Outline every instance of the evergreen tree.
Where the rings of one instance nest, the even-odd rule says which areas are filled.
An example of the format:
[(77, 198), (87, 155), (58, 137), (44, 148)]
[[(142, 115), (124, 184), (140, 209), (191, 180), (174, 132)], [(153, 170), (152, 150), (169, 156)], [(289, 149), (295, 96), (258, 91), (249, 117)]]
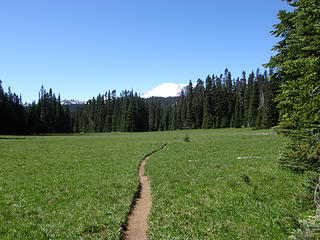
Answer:
[(148, 121), (149, 129), (150, 131), (154, 131), (156, 129), (156, 125), (154, 120), (155, 118), (155, 109), (154, 104), (153, 102), (149, 102), (148, 109)]
[(175, 109), (176, 119), (176, 125), (175, 129), (182, 129), (184, 128), (184, 124), (186, 116), (186, 99), (184, 91), (182, 90)]
[(212, 79), (209, 74), (206, 79), (205, 88), (203, 111), (203, 121), (202, 128), (207, 129), (212, 127), (213, 125), (213, 110), (214, 106), (213, 97), (213, 86)]
[(241, 103), (241, 84), (239, 79), (237, 79), (235, 86), (235, 90), (234, 101), (235, 103), (233, 117), (232, 125), (231, 126), (236, 128), (240, 128), (242, 125), (242, 118), (241, 113), (242, 115), (241, 108), (242, 110)]
[[(320, 113), (319, 109), (320, 103), (320, 38), (319, 30), (320, 22), (320, 7), (319, 0), (297, 0), (293, 1), (287, 1), (294, 9), (291, 13), (283, 10), (279, 12), (278, 16), (280, 23), (276, 24), (272, 34), (282, 38), (276, 46), (272, 49), (277, 51), (277, 55), (271, 58), (267, 66), (272, 68), (276, 68), (276, 78), (281, 81), (280, 92), (277, 98), (280, 113), (280, 125), (281, 133), (292, 140), (292, 144), (288, 148), (286, 152), (282, 155), (280, 163), (285, 167), (298, 172), (304, 172), (308, 171), (314, 174), (314, 182), (318, 178), (320, 171)], [(309, 187), (313, 190), (315, 185)]]
[(204, 89), (203, 82), (200, 78), (199, 80), (198, 78), (196, 86), (194, 89), (194, 92), (192, 100), (192, 105), (194, 116), (194, 128), (196, 128), (197, 129), (202, 127), (203, 123), (203, 116), (204, 94), (205, 90)]
[(234, 95), (233, 91), (233, 87), (231, 73), (226, 68), (225, 73), (224, 79), (225, 83), (225, 88), (224, 86), (225, 92), (225, 115), (226, 123), (224, 127), (230, 127), (231, 125), (231, 120), (234, 108), (233, 99), (233, 95)]
[(112, 115), (112, 131), (115, 132), (120, 131), (120, 101), (115, 101)]
[(242, 126), (246, 126), (246, 120), (245, 120), (247, 105), (248, 107), (248, 103), (246, 100), (246, 90), (247, 86), (246, 73), (244, 70), (242, 73), (242, 76), (240, 80), (240, 91), (239, 95), (240, 107), (240, 116), (241, 124)]
[(135, 106), (132, 98), (130, 98), (129, 101), (127, 112), (125, 115), (126, 115), (125, 123), (125, 127), (124, 130), (128, 132), (131, 132), (136, 131), (135, 120)]
[(194, 117), (194, 113), (193, 102), (193, 86), (191, 80), (190, 80), (187, 88), (186, 105), (186, 116), (185, 120), (184, 125), (186, 129), (191, 129), (195, 127)]
[(255, 127), (256, 121), (256, 117), (258, 105), (258, 88), (257, 83), (255, 80), (255, 76), (253, 72), (249, 75), (248, 81), (247, 98), (248, 99), (247, 120), (248, 127)]
[[(222, 120), (224, 116), (224, 110), (226, 105), (225, 103), (223, 90), (222, 79), (222, 75), (219, 76), (221, 77), (216, 77), (215, 80), (215, 87), (213, 92), (214, 94), (214, 101), (216, 102), (215, 109), (215, 115), (214, 128), (220, 128), (222, 124)], [(224, 123), (225, 125), (225, 122)]]

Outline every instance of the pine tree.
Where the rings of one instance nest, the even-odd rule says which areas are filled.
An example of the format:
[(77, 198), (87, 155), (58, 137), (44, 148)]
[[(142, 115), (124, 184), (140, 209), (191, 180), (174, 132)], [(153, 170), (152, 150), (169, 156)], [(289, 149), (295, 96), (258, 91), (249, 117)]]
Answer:
[[(276, 68), (276, 78), (281, 81), (280, 93), (277, 98), (280, 115), (280, 132), (287, 137), (291, 139), (292, 143), (282, 155), (280, 163), (281, 165), (294, 171), (301, 172), (309, 171), (315, 176), (313, 180), (316, 181), (320, 173), (320, 113), (319, 109), (320, 103), (320, 35), (319, 31), (320, 21), (320, 7), (319, 0), (297, 0), (288, 2), (294, 9), (292, 12), (280, 11), (278, 15), (280, 23), (276, 24), (272, 35), (283, 38), (275, 46), (273, 50), (277, 51), (277, 55), (271, 58), (267, 66), (272, 68)], [(313, 190), (315, 185), (309, 187)]]
[(115, 100), (114, 105), (112, 116), (112, 131), (115, 132), (120, 131), (120, 101), (116, 101)]
[(189, 81), (189, 84), (187, 88), (186, 105), (186, 116), (184, 124), (184, 126), (186, 129), (190, 129), (194, 128), (195, 124), (194, 119), (193, 102), (193, 88), (192, 83), (193, 82)]
[(181, 92), (175, 108), (175, 113), (176, 117), (174, 118), (176, 119), (175, 124), (175, 129), (182, 129), (184, 128), (184, 124), (186, 115), (186, 99), (185, 94), (183, 90), (181, 90)]
[(239, 91), (240, 91), (239, 95), (240, 107), (240, 118), (241, 126), (246, 126), (246, 111), (248, 106), (248, 102), (246, 100), (246, 91), (247, 85), (246, 74), (244, 70), (242, 73), (242, 76), (240, 80), (240, 87)]
[(158, 100), (155, 105), (154, 116), (154, 127), (156, 131), (160, 130), (161, 112), (160, 102)]
[(235, 89), (234, 100), (235, 104), (234, 108), (233, 119), (231, 126), (236, 128), (240, 128), (242, 124), (241, 113), (241, 87), (239, 78), (238, 78), (235, 85)]
[(257, 112), (258, 104), (258, 88), (257, 83), (255, 80), (255, 76), (253, 72), (249, 75), (248, 81), (247, 98), (248, 103), (247, 116), (247, 121), (248, 127), (255, 127), (256, 121)]
[(231, 123), (231, 120), (234, 108), (233, 99), (233, 87), (231, 73), (230, 73), (227, 68), (225, 71), (225, 78), (224, 76), (225, 82), (225, 113), (226, 123), (224, 127), (230, 127)]
[(206, 129), (211, 128), (212, 128), (213, 124), (213, 110), (214, 106), (213, 99), (212, 93), (213, 95), (213, 91), (212, 87), (213, 87), (212, 79), (209, 74), (206, 79), (205, 88), (204, 100), (203, 113), (203, 121), (202, 128)]
[(268, 87), (266, 97), (266, 118), (265, 127), (268, 128), (275, 126), (278, 124), (279, 116), (279, 112), (277, 106), (276, 96), (279, 90), (280, 86), (280, 79), (278, 79), (276, 74), (274, 74), (272, 69), (270, 69), (268, 77)]
[(127, 112), (126, 114), (125, 125), (124, 131), (128, 132), (132, 132), (136, 130), (135, 121), (135, 106), (132, 98), (130, 98), (129, 101)]
[(148, 109), (148, 121), (149, 129), (150, 131), (154, 131), (156, 127), (155, 126), (154, 120), (155, 118), (155, 111), (154, 111), (155, 109), (154, 104), (153, 102), (149, 102)]
[(216, 102), (215, 109), (215, 116), (214, 127), (216, 128), (220, 128), (222, 125), (222, 120), (224, 116), (225, 103), (224, 99), (224, 95), (222, 81), (222, 75), (219, 76), (221, 77), (216, 77), (215, 80), (215, 87), (213, 92), (214, 94), (214, 101)]
[(192, 101), (192, 105), (194, 116), (194, 128), (196, 128), (197, 129), (202, 127), (203, 123), (203, 118), (204, 112), (203, 114), (204, 108), (203, 110), (204, 98), (204, 92), (205, 92), (203, 84), (204, 84), (202, 80), (198, 78), (196, 86), (194, 89), (194, 92)]

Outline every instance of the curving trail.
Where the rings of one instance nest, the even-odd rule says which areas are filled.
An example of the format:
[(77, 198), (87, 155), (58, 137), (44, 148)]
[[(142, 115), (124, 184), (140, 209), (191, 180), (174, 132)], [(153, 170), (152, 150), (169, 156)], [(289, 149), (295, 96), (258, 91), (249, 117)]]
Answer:
[[(135, 203), (132, 210), (129, 214), (127, 219), (127, 223), (125, 227), (126, 231), (124, 233), (125, 239), (130, 240), (147, 240), (147, 236), (146, 233), (148, 228), (148, 224), (147, 224), (149, 213), (151, 209), (152, 204), (152, 200), (150, 184), (148, 177), (144, 175), (146, 162), (155, 151), (150, 154), (144, 158), (144, 160), (140, 163), (138, 175), (139, 175), (139, 183), (138, 196), (134, 201)], [(166, 145), (162, 146), (162, 150), (166, 149)], [(140, 195), (139, 193), (140, 188)]]

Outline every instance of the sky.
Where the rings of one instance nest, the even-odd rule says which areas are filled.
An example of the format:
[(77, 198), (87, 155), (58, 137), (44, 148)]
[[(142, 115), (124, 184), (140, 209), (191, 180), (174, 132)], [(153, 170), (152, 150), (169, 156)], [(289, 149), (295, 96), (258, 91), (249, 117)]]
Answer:
[(253, 0), (232, 0), (226, 1), (208, 0), (38, 0), (9, 0), (0, 2), (0, 79), (5, 90), (10, 86), (12, 91), (22, 95), (23, 102), (31, 102), (38, 99), (38, 93), (42, 85), (47, 89), (52, 88), (56, 95), (60, 93), (62, 99), (71, 99), (86, 100), (114, 89), (118, 92), (128, 89), (142, 94), (163, 83), (186, 83), (190, 80), (194, 82), (199, 78), (204, 80), (208, 74), (222, 74), (227, 67), (234, 78), (240, 76), (243, 70), (248, 73), (262, 67), (274, 53), (271, 49), (279, 39), (275, 39), (270, 33), (274, 24), (278, 23), (277, 14), (280, 9), (289, 9), (286, 3), (280, 0), (257, 1)]

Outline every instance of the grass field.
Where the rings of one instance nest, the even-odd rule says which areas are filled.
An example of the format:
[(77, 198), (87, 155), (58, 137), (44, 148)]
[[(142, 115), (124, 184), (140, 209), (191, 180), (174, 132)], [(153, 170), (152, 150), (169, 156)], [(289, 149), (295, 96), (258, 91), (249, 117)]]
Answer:
[(76, 136), (26, 137), (9, 137), (0, 139), (0, 239), (115, 239), (119, 239), (119, 228), (124, 221), (133, 197), (137, 189), (138, 183), (137, 171), (139, 163), (147, 153), (162, 146), (163, 142), (163, 135), (139, 134), (118, 134), (113, 134)]
[[(285, 239), (294, 225), (302, 208), (299, 196), (302, 192), (301, 177), (277, 168), (277, 157), (283, 141), (279, 136), (269, 135), (261, 135), (262, 131), (225, 129), (221, 130), (208, 130), (138, 133), (118, 133), (91, 135), (69, 136), (23, 137), (0, 136), (0, 239), (119, 239), (120, 227), (125, 219), (138, 184), (137, 169), (139, 163), (147, 153), (160, 148), (165, 143), (169, 142), (167, 148), (152, 155), (146, 166), (152, 189), (153, 203), (148, 235), (150, 239)], [(186, 136), (190, 136), (190, 142), (183, 141)]]
[(302, 212), (301, 195), (303, 191), (300, 177), (277, 168), (277, 159), (283, 140), (279, 136), (265, 135), (261, 131), (239, 130), (229, 129), (225, 130), (187, 131), (181, 132), (178, 138), (182, 139), (182, 135), (188, 135), (191, 142), (175, 141), (168, 145), (166, 151), (159, 152), (153, 155), (148, 162), (146, 168), (151, 184), (153, 199), (152, 213), (149, 222), (149, 239), (286, 239), (297, 223), (298, 215)]

